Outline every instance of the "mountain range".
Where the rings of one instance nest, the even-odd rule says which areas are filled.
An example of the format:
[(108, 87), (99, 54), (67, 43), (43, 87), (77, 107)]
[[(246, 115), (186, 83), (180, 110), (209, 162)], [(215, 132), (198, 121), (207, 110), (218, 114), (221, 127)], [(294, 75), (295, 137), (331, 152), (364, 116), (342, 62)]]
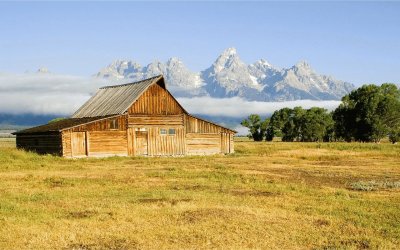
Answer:
[(207, 96), (217, 98), (239, 97), (249, 101), (289, 101), (306, 99), (311, 100), (340, 100), (345, 95), (354, 89), (354, 84), (335, 79), (331, 76), (321, 75), (315, 72), (307, 62), (302, 61), (289, 68), (278, 68), (263, 59), (249, 65), (245, 64), (240, 58), (235, 48), (228, 48), (219, 55), (212, 65), (203, 71), (195, 72), (188, 69), (181, 60), (175, 57), (170, 58), (166, 63), (155, 61), (143, 67), (137, 62), (130, 60), (117, 60), (99, 71), (95, 76), (99, 78), (108, 79), (111, 83), (120, 82), (132, 82), (158, 75), (163, 74), (166, 79), (169, 90), (177, 97), (194, 97)]

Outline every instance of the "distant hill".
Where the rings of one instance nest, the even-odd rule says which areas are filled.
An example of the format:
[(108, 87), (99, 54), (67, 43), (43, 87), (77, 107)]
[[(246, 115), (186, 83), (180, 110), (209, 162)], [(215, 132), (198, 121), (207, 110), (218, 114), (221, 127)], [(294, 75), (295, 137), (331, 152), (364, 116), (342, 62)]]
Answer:
[(49, 121), (60, 116), (54, 115), (44, 115), (24, 114), (0, 114), (0, 130), (18, 130), (23, 129), (29, 127), (45, 124)]

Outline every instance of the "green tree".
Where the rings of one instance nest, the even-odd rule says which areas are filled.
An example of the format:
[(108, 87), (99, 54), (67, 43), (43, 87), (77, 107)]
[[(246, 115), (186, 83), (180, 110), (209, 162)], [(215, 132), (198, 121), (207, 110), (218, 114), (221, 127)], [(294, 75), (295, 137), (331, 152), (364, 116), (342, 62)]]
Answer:
[(354, 122), (354, 109), (353, 104), (348, 101), (349, 97), (350, 96), (346, 96), (342, 98), (342, 102), (339, 106), (339, 107), (335, 109), (333, 113), (334, 127), (335, 139), (338, 140), (343, 140), (349, 142), (355, 139), (354, 138), (356, 128), (352, 122)]
[(269, 118), (268, 117), (265, 121), (266, 128), (265, 135), (265, 140), (268, 141), (272, 141), (274, 137), (274, 128), (271, 123), (271, 119)]
[(391, 141), (394, 145), (395, 144), (400, 141), (400, 128), (396, 128), (398, 129), (394, 129), (389, 132), (389, 137), (390, 143)]
[(288, 120), (290, 115), (292, 114), (293, 110), (289, 108), (282, 108), (282, 109), (275, 111), (272, 115), (270, 119), (271, 120), (270, 125), (271, 127), (272, 125), (272, 129), (274, 132), (274, 136), (277, 136), (282, 137), (282, 130), (285, 124)]
[(304, 142), (323, 141), (331, 141), (333, 128), (333, 121), (331, 113), (328, 113), (326, 109), (315, 107), (306, 110), (300, 107), (296, 107), (293, 109), (287, 109), (282, 112), (279, 111), (275, 113), (280, 118), (282, 113), (287, 117), (286, 121), (282, 122), (283, 126), (281, 130), (282, 132), (282, 141), (300, 141)]
[(328, 131), (333, 125), (333, 120), (331, 114), (326, 111), (328, 110), (321, 108), (317, 107), (313, 107), (305, 111), (300, 118), (299, 127), (299, 131), (301, 131), (301, 141), (312, 142), (319, 141), (323, 141), (326, 136)]
[(300, 107), (295, 107), (294, 109), (290, 110), (290, 109), (285, 111), (285, 113), (289, 115), (288, 116), (286, 122), (284, 122), (282, 130), (282, 141), (302, 141), (302, 133), (301, 129), (302, 117), (305, 111), (305, 110)]
[(336, 136), (347, 141), (353, 140), (367, 142), (378, 142), (384, 137), (388, 135), (390, 131), (397, 127), (400, 122), (400, 90), (393, 84), (383, 84), (379, 86), (374, 85), (365, 85), (353, 91), (349, 94), (342, 98), (342, 104), (334, 111), (333, 118), (335, 122), (335, 132)]
[(262, 141), (264, 137), (267, 125), (267, 121), (262, 121), (259, 115), (255, 114), (251, 114), (248, 118), (243, 120), (241, 123), (241, 125), (248, 128), (250, 133), (251, 134), (247, 135), (255, 141)]
[(326, 129), (325, 133), (323, 137), (323, 141), (326, 142), (332, 142), (336, 140), (334, 125), (335, 127), (335, 123), (333, 119), (333, 112), (331, 112), (329, 113), (330, 119), (326, 124)]

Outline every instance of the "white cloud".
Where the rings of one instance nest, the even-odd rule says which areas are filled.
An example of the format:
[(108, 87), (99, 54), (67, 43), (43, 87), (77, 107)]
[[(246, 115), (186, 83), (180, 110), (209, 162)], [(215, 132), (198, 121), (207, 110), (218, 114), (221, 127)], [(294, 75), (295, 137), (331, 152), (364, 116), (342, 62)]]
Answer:
[(47, 114), (70, 115), (92, 95), (97, 89), (105, 84), (103, 80), (75, 76), (38, 73), (29, 73), (25, 74), (0, 74), (0, 113), (21, 114)]
[[(105, 81), (94, 78), (52, 74), (48, 73), (30, 73), (28, 74), (0, 74), (0, 113), (23, 114), (43, 114), (70, 115), (82, 105), (99, 87), (110, 84)], [(237, 117), (243, 117), (253, 113), (259, 114), (264, 116), (284, 107), (292, 108), (296, 106), (301, 106), (305, 108), (309, 108), (315, 106), (327, 108), (329, 111), (335, 108), (341, 103), (338, 101), (318, 101), (306, 100), (282, 102), (250, 102), (237, 97), (222, 99), (218, 99), (207, 97), (197, 97), (195, 98), (178, 98), (178, 100), (187, 111), (191, 113), (214, 116)]]
[(178, 98), (178, 100), (188, 112), (198, 114), (205, 114), (214, 116), (237, 117), (242, 117), (247, 116), (250, 114), (258, 114), (264, 116), (271, 114), (275, 111), (285, 107), (292, 108), (298, 106), (305, 108), (320, 107), (330, 110), (334, 109), (342, 102), (338, 101), (325, 101), (303, 100), (279, 102), (267, 102), (247, 101), (237, 97), (230, 98), (218, 99), (207, 97), (197, 97), (195, 98)]

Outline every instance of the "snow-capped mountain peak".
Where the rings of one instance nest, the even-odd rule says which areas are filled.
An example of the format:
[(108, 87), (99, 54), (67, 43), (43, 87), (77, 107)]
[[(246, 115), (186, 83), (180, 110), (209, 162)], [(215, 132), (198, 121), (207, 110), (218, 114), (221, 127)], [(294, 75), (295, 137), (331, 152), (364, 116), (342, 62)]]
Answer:
[(304, 60), (302, 60), (297, 63), (296, 64), (294, 67), (301, 68), (311, 68), (310, 64), (306, 61)]
[(346, 82), (340, 81), (328, 76), (317, 74), (312, 68), (309, 63), (305, 61), (301, 61), (289, 68), (284, 69), (276, 68), (266, 60), (261, 59), (252, 64), (247, 65), (240, 58), (235, 48), (232, 47), (225, 50), (221, 53), (210, 67), (200, 72), (194, 72), (188, 69), (182, 61), (176, 57), (172, 57), (165, 63), (156, 60), (144, 67), (135, 61), (123, 60), (116, 60), (108, 66), (100, 71), (96, 76), (116, 81), (132, 82), (157, 75), (163, 74), (167, 81), (171, 92), (176, 96), (209, 96), (219, 98), (238, 96), (247, 100), (268, 101), (279, 101), (305, 99), (324, 100), (338, 100), (353, 89), (354, 85)]
[(310, 74), (314, 73), (314, 70), (313, 70), (308, 62), (304, 60), (303, 60), (301, 61), (300, 61), (296, 64), (290, 68), (296, 72), (301, 72), (303, 74)]
[(237, 54), (237, 52), (236, 48), (232, 47), (225, 49), (222, 53), (221, 55), (224, 56), (232, 56)]
[(271, 64), (267, 61), (265, 59), (262, 59), (258, 60), (255, 64), (259, 65), (265, 68), (273, 68), (272, 64)]
[(183, 63), (179, 58), (175, 57), (171, 57), (167, 62), (167, 65), (177, 65), (175, 64), (183, 65)]
[(142, 68), (140, 64), (134, 61), (122, 60), (116, 60), (110, 64), (105, 68), (104, 68), (97, 73), (97, 76), (100, 77), (120, 80), (133, 74), (140, 72)]
[(201, 72), (201, 76), (207, 84), (206, 87), (207, 92), (212, 96), (216, 97), (223, 96), (244, 96), (247, 89), (254, 89), (261, 90), (262, 86), (258, 82), (257, 78), (251, 75), (246, 64), (238, 56), (235, 48), (228, 48), (218, 57), (211, 67)]
[(217, 58), (212, 67), (213, 67), (215, 72), (219, 72), (233, 67), (237, 68), (245, 66), (245, 65), (238, 56), (235, 48), (229, 48), (227, 49), (221, 53), (221, 55)]

